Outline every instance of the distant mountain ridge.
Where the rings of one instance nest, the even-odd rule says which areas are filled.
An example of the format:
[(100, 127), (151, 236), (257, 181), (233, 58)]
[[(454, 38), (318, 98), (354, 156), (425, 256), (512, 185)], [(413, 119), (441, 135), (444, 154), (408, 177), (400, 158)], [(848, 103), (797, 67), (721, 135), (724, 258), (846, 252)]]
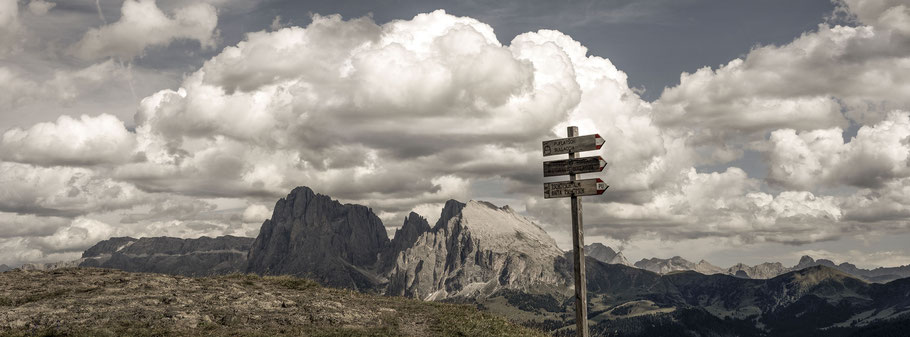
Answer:
[(188, 276), (201, 276), (220, 275), (241, 272), (246, 264), (247, 254), (253, 239), (249, 238), (229, 236), (222, 236), (215, 238), (204, 237), (193, 239), (185, 239), (166, 237), (156, 237), (135, 239), (130, 237), (118, 237), (100, 242), (83, 253), (82, 259), (78, 260), (78, 266), (109, 268), (135, 272), (148, 272), (172, 274)]
[(823, 259), (816, 260), (808, 256), (803, 256), (796, 266), (786, 267), (779, 262), (767, 262), (752, 266), (740, 263), (725, 269), (715, 266), (703, 260), (696, 264), (678, 256), (668, 259), (661, 259), (657, 258), (643, 259), (635, 263), (635, 267), (661, 274), (682, 271), (694, 271), (704, 274), (722, 274), (755, 279), (769, 279), (786, 273), (820, 265), (830, 267), (869, 282), (885, 283), (902, 278), (910, 277), (910, 265), (886, 268), (879, 267), (871, 270), (858, 268), (854, 265), (846, 262), (838, 265), (829, 260)]

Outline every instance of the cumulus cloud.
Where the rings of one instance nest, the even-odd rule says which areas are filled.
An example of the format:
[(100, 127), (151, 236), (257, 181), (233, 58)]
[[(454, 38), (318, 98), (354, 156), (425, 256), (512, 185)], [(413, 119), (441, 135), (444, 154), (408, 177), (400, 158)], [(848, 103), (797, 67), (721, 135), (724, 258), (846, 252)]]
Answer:
[(47, 14), (49, 10), (56, 6), (56, 3), (43, 0), (31, 0), (28, 4), (29, 11), (35, 15), (43, 15)]
[(845, 215), (848, 220), (864, 223), (861, 227), (880, 230), (886, 230), (907, 229), (910, 225), (905, 221), (910, 215), (910, 179), (905, 178), (888, 182), (880, 188), (874, 189), (862, 189), (849, 196), (844, 198), (842, 206), (845, 210)]
[(205, 3), (193, 4), (176, 10), (171, 17), (162, 12), (154, 0), (126, 0), (123, 4), (120, 20), (111, 24), (89, 30), (72, 48), (73, 54), (80, 58), (90, 60), (113, 57), (124, 61), (128, 61), (143, 54), (148, 47), (165, 46), (178, 39), (195, 40), (204, 48), (214, 47), (217, 39), (217, 14), (214, 7)]
[[(727, 238), (746, 243), (769, 242), (796, 244), (837, 239), (852, 228), (849, 223), (838, 223), (843, 214), (837, 199), (830, 196), (819, 196), (803, 191), (786, 191), (773, 195), (759, 191), (760, 182), (747, 176), (743, 170), (732, 167), (721, 173), (698, 173), (691, 168), (677, 185), (657, 191), (652, 199), (642, 204), (615, 202), (585, 208), (585, 221), (590, 235), (602, 235), (625, 241), (650, 236), (672, 241), (696, 239), (710, 237)], [(565, 223), (564, 215), (568, 213), (568, 203), (528, 200), (528, 212), (548, 223)]]
[[(379, 26), (367, 18), (344, 21), (338, 16), (315, 16), (311, 25), (249, 34), (246, 40), (212, 58), (177, 90), (164, 90), (143, 100), (137, 115), (139, 144), (150, 161), (119, 167), (116, 176), (148, 190), (206, 196), (281, 196), (294, 185), (308, 185), (333, 196), (372, 205), (387, 220), (396, 219), (409, 209), (426, 208), (453, 196), (471, 197), (470, 185), (497, 175), (511, 194), (539, 194), (539, 140), (562, 135), (567, 124), (582, 125), (582, 133), (598, 132), (607, 140), (604, 153), (610, 163), (605, 177), (615, 187), (589, 210), (594, 228), (617, 229), (624, 239), (648, 231), (679, 239), (703, 236), (734, 237), (744, 241), (797, 243), (835, 239), (850, 229), (847, 223), (830, 226), (845, 218), (840, 199), (804, 189), (817, 181), (798, 182), (800, 177), (784, 178), (780, 173), (785, 166), (773, 161), (770, 179), (792, 189), (776, 193), (762, 192), (760, 180), (735, 167), (721, 173), (698, 173), (699, 139), (733, 139), (741, 142), (753, 139), (734, 136), (775, 131), (771, 145), (792, 129), (793, 134), (846, 125), (841, 99), (819, 83), (802, 94), (790, 95), (759, 73), (794, 57), (805, 66), (840, 66), (844, 61), (818, 61), (826, 47), (816, 43), (845, 43), (869, 27), (823, 27), (783, 47), (763, 47), (717, 71), (705, 70), (668, 92), (653, 105), (643, 101), (628, 87), (626, 75), (606, 59), (588, 55), (585, 47), (562, 33), (547, 30), (519, 35), (508, 45), (499, 44), (489, 26), (469, 18), (458, 18), (439, 11)], [(543, 202), (536, 197), (526, 200), (529, 212), (552, 223), (561, 203)], [(712, 155), (731, 160), (746, 143), (713, 150)], [(871, 88), (854, 97), (894, 97), (894, 92), (870, 94)], [(708, 117), (686, 116), (675, 122), (670, 117), (672, 111)], [(850, 176), (859, 177), (868, 170), (853, 164)], [(800, 161), (780, 158), (790, 166)], [(672, 108), (674, 99), (687, 104)], [(852, 185), (870, 184), (856, 179)], [(803, 57), (808, 49), (816, 55)]]
[(264, 205), (258, 204), (251, 204), (244, 210), (242, 214), (242, 218), (243, 222), (248, 223), (253, 223), (262, 222), (271, 217), (272, 213), (270, 209)]
[(0, 66), (0, 89), (7, 94), (0, 97), (0, 107), (12, 111), (31, 103), (40, 102), (58, 102), (66, 105), (76, 101), (100, 90), (111, 84), (116, 78), (126, 75), (126, 70), (111, 60), (75, 69), (60, 69), (53, 71), (52, 77), (46, 80), (33, 80), (34, 77), (39, 77), (16, 68)]
[(160, 221), (165, 220), (198, 220), (201, 213), (210, 212), (215, 210), (217, 206), (206, 201), (192, 198), (177, 196), (159, 196), (152, 204), (151, 209), (145, 209), (137, 210), (133, 213), (124, 214), (120, 221), (122, 223), (135, 223), (143, 221), (156, 220)]
[(655, 104), (655, 115), (660, 124), (697, 132), (696, 142), (723, 142), (746, 136), (759, 139), (768, 132), (782, 128), (805, 130), (848, 126), (848, 119), (860, 124), (875, 123), (885, 118), (890, 110), (910, 108), (910, 97), (902, 93), (910, 91), (910, 65), (905, 61), (910, 49), (910, 35), (905, 34), (902, 22), (910, 21), (910, 13), (901, 1), (857, 1), (846, 1), (846, 10), (858, 16), (860, 24), (856, 26), (830, 26), (822, 23), (815, 32), (806, 33), (788, 44), (781, 46), (764, 46), (753, 49), (744, 58), (736, 59), (717, 69), (703, 68), (692, 74), (683, 73), (678, 86), (666, 89)]
[(69, 219), (58, 217), (44, 217), (31, 214), (18, 214), (14, 213), (0, 212), (0, 239), (19, 237), (38, 237), (51, 235), (57, 231), (57, 229), (66, 225), (70, 222)]
[(0, 56), (3, 56), (11, 52), (19, 49), (22, 42), (22, 33), (25, 31), (19, 19), (18, 6), (18, 0), (0, 0)]
[(117, 235), (118, 232), (115, 227), (103, 222), (97, 220), (80, 217), (73, 220), (69, 225), (60, 228), (53, 234), (49, 236), (35, 238), (31, 240), (31, 244), (35, 245), (45, 254), (50, 253), (73, 252), (80, 252), (101, 241)]
[(123, 163), (129, 161), (133, 155), (136, 144), (135, 135), (127, 130), (122, 122), (117, 117), (104, 114), (95, 117), (84, 115), (77, 119), (65, 115), (61, 116), (53, 123), (39, 123), (27, 129), (15, 128), (6, 131), (0, 140), (0, 160), (47, 166), (61, 165), (82, 166)]
[(64, 102), (70, 102), (87, 94), (100, 89), (105, 86), (110, 84), (112, 80), (128, 75), (124, 68), (118, 65), (112, 60), (108, 60), (103, 62), (90, 65), (81, 69), (69, 70), (58, 70), (54, 72), (53, 78), (44, 83), (42, 88), (44, 97), (52, 97)]
[(783, 129), (772, 132), (770, 138), (769, 164), (770, 170), (768, 179), (779, 184), (793, 188), (811, 189), (817, 186), (827, 186), (850, 185), (860, 187), (879, 187), (886, 183), (895, 179), (910, 177), (910, 114), (903, 112), (894, 112), (884, 120), (874, 125), (861, 127), (855, 137), (847, 143), (843, 142), (842, 130), (838, 128), (807, 131), (798, 133), (792, 129)]
[[(441, 177), (487, 174), (496, 167), (521, 167), (533, 160), (534, 143), (576, 105), (580, 93), (569, 58), (563, 48), (546, 41), (525, 41), (502, 47), (489, 26), (472, 19), (456, 17), (437, 11), (406, 21), (396, 21), (380, 26), (366, 18), (343, 21), (339, 16), (315, 17), (311, 25), (249, 34), (246, 41), (224, 50), (187, 79), (178, 91), (164, 90), (143, 100), (137, 113), (138, 133), (150, 162), (119, 170), (122, 178), (164, 191), (188, 185), (172, 183), (215, 177), (240, 184), (209, 193), (239, 193), (281, 195), (294, 185), (307, 184), (333, 195), (350, 199), (363, 199), (367, 194), (397, 198), (436, 192)], [(483, 161), (474, 159), (477, 153), (491, 153)], [(452, 165), (460, 162), (463, 172), (453, 172)], [(513, 161), (496, 160), (504, 154)]]
[[(785, 45), (759, 47), (717, 69), (706, 68), (682, 76), (680, 85), (667, 89), (656, 103), (645, 102), (628, 86), (626, 74), (567, 35), (550, 29), (522, 34), (503, 45), (487, 23), (438, 11), (379, 25), (369, 17), (345, 20), (338, 16), (314, 16), (311, 25), (249, 33), (243, 41), (216, 54), (175, 88), (161, 90), (141, 100), (135, 116), (135, 132), (110, 115), (64, 119), (6, 131), (0, 143), (0, 183), (0, 210), (23, 221), (49, 221), (47, 216), (76, 217), (79, 223), (41, 227), (42, 241), (7, 239), (8, 247), (24, 247), (22, 258), (47, 258), (30, 250), (66, 253), (54, 235), (94, 238), (95, 233), (118, 231), (136, 236), (254, 235), (275, 199), (301, 184), (344, 201), (370, 205), (388, 225), (397, 225), (407, 212), (415, 209), (432, 220), (445, 200), (487, 197), (517, 200), (552, 233), (563, 233), (568, 202), (541, 199), (540, 140), (564, 136), (566, 125), (580, 125), (582, 134), (598, 132), (607, 140), (601, 153), (610, 164), (602, 176), (612, 186), (605, 196), (585, 202), (587, 233), (625, 242), (637, 239), (748, 244), (766, 242), (794, 244), (833, 240), (860, 232), (906, 230), (907, 207), (909, 114), (908, 44), (903, 29), (904, 5), (891, 2), (845, 1), (841, 6), (855, 15), (855, 26), (822, 25)], [(217, 17), (203, 5), (176, 10), (170, 18), (151, 1), (126, 1), (121, 21), (89, 32), (73, 49), (83, 58), (133, 58), (152, 46), (166, 45), (177, 38), (197, 40), (204, 46), (214, 45)], [(19, 85), (51, 88), (65, 100), (82, 95), (85, 85), (117, 67), (109, 60), (76, 72), (62, 73), (45, 82)], [(705, 165), (734, 161), (748, 149), (767, 158), (768, 176), (751, 176), (738, 167), (704, 170)], [(88, 221), (94, 213), (105, 213), (121, 222), (113, 229)], [(859, 124), (857, 135), (845, 142), (843, 129)], [(188, 22), (198, 23), (185, 36), (173, 32)], [(223, 208), (223, 198), (243, 201)], [(150, 28), (166, 32), (149, 38)]]
[(30, 100), (40, 88), (39, 84), (22, 76), (19, 72), (9, 68), (0, 66), (0, 88), (4, 93), (0, 98), (0, 108), (11, 109), (21, 104)]
[(0, 221), (0, 228), (4, 228), (7, 224), (20, 222), (28, 225), (25, 229), (20, 228), (21, 235), (0, 237), (0, 263), (16, 266), (22, 263), (40, 263), (77, 260), (84, 250), (102, 240), (115, 236), (121, 235), (121, 230), (114, 226), (95, 219), (79, 217), (73, 219), (51, 218), (39, 217), (35, 219), (24, 219), (31, 216), (14, 215), (7, 217), (8, 213), (0, 213), (5, 216)]
[(47, 216), (76, 216), (85, 214), (131, 208), (136, 205), (150, 201), (147, 194), (130, 184), (116, 181), (105, 176), (104, 172), (99, 172), (86, 168), (64, 167), (39, 167), (27, 164), (0, 162), (0, 185), (5, 186), (0, 191), (0, 211), (6, 212)]

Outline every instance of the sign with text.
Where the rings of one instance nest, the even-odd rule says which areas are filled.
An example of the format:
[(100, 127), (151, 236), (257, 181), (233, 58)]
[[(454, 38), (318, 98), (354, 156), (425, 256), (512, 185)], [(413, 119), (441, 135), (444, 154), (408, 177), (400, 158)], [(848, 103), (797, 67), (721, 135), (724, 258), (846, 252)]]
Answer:
[(558, 182), (544, 183), (544, 198), (557, 198), (578, 196), (601, 195), (609, 187), (604, 181), (599, 178), (589, 179), (570, 181), (562, 181)]
[(573, 153), (600, 149), (604, 143), (604, 139), (598, 134), (591, 134), (593, 135), (588, 135), (543, 141), (542, 143), (543, 155), (546, 156)]
[(573, 159), (550, 161), (543, 162), (543, 172), (545, 177), (587, 173), (601, 172), (608, 163), (600, 156), (596, 156), (594, 157), (586, 157)]

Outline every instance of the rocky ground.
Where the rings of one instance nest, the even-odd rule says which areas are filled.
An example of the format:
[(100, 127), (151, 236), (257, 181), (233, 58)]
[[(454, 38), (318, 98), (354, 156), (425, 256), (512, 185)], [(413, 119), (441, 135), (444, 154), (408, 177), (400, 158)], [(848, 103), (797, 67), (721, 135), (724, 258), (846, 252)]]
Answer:
[(0, 335), (7, 336), (317, 336), (544, 336), (538, 332), (514, 325), (501, 318), (480, 312), (473, 307), (420, 301), (405, 298), (367, 295), (344, 289), (324, 288), (309, 280), (290, 277), (265, 277), (242, 275), (197, 278), (90, 268), (67, 268), (48, 271), (12, 271), (0, 273)]

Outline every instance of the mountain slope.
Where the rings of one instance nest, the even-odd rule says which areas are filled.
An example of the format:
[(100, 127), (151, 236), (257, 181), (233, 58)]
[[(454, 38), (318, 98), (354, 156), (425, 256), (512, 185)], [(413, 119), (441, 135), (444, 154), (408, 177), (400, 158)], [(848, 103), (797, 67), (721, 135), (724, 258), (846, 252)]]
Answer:
[(502, 319), (466, 306), (423, 302), (411, 299), (361, 294), (342, 289), (324, 288), (309, 280), (290, 277), (262, 277), (247, 275), (235, 275), (201, 278), (190, 278), (89, 268), (70, 268), (51, 271), (11, 271), (0, 274), (0, 335), (9, 336), (340, 336), (544, 336), (538, 332), (516, 326)]

